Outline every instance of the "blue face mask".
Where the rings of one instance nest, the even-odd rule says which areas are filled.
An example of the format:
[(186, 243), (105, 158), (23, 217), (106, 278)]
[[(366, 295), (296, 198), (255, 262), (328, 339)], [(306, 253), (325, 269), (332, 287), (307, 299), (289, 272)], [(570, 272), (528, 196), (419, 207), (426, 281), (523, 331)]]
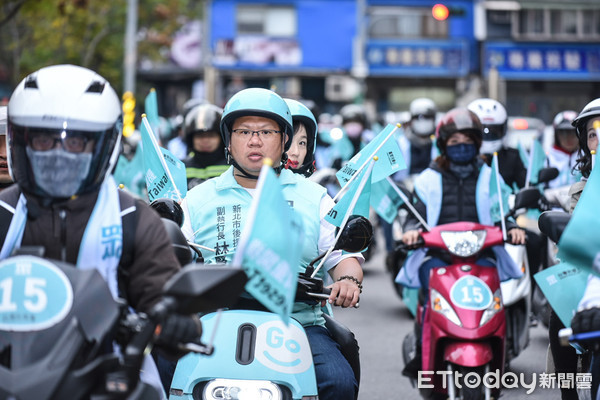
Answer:
[(477, 153), (477, 149), (475, 144), (468, 144), (462, 143), (446, 147), (446, 154), (450, 161), (459, 164), (466, 164), (472, 161), (476, 157)]

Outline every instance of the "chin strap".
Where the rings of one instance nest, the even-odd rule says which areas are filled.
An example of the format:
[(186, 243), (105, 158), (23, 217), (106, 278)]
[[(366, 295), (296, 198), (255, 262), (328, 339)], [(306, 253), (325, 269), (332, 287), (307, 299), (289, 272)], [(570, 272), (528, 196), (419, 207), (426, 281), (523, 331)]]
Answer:
[[(231, 165), (241, 173), (239, 174), (238, 174), (233, 173), (237, 176), (249, 179), (257, 180), (259, 176), (252, 175), (250, 174), (245, 170), (229, 155), (228, 156), (228, 164)], [(283, 165), (282, 163), (277, 167), (273, 167), (273, 171), (274, 170), (276, 174), (280, 174)], [(286, 156), (285, 152), (283, 156)], [(287, 161), (287, 157), (285, 157), (286, 159)]]

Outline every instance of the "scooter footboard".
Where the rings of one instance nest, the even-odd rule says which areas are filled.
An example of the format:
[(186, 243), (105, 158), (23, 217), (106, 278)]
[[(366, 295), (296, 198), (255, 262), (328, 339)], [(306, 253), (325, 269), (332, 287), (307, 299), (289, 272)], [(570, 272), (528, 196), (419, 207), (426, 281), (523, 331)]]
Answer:
[(492, 345), (487, 342), (472, 342), (458, 341), (456, 342), (449, 342), (445, 344), (444, 351), (444, 360), (455, 364), (470, 367), (476, 367), (484, 365), (490, 362), (493, 358), (494, 354)]

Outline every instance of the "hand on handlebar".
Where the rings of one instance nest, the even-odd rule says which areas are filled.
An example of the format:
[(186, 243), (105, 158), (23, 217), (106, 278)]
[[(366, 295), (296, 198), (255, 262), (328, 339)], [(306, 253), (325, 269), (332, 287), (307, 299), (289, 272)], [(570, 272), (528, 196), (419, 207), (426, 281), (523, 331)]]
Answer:
[(413, 246), (417, 244), (419, 241), (422, 230), (420, 229), (418, 230), (411, 230), (404, 232), (402, 238), (402, 242), (409, 246)]
[(523, 229), (517, 228), (513, 228), (507, 232), (509, 239), (510, 243), (515, 245), (524, 244), (526, 243), (526, 233)]
[[(356, 283), (350, 280), (342, 280), (336, 282), (328, 287), (331, 291), (327, 302), (333, 305), (343, 307), (341, 308), (354, 307), (358, 304), (360, 293), (360, 289)], [(322, 306), (325, 306), (325, 301), (322, 301)]]

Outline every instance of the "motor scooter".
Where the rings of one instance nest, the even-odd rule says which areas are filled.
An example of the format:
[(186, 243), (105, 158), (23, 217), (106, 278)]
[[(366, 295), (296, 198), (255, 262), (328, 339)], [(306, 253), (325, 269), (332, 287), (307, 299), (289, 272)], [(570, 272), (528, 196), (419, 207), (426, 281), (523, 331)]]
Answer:
[[(224, 399), (287, 400), (318, 400), (317, 385), (312, 355), (306, 333), (301, 325), (292, 318), (286, 325), (277, 314), (270, 312), (253, 299), (246, 299), (237, 306), (217, 313), (205, 314), (201, 319), (205, 332), (214, 332), (214, 352), (209, 355), (189, 354), (178, 361), (172, 381), (169, 396), (169, 400), (211, 400)], [(372, 236), (372, 228), (367, 218), (359, 217), (350, 220), (346, 225), (335, 247), (349, 252), (359, 252), (368, 246)], [(315, 259), (299, 277), (295, 300), (316, 303), (329, 297), (330, 289), (324, 288), (322, 280), (310, 277), (313, 264), (322, 258), (323, 254)], [(358, 381), (356, 366), (349, 360)]]
[[(503, 374), (505, 366), (507, 335), (507, 313), (498, 272), (495, 267), (481, 265), (480, 260), (489, 256), (493, 246), (500, 246), (504, 244), (501, 228), (470, 222), (457, 222), (437, 226), (422, 234), (418, 247), (426, 247), (440, 253), (441, 257), (450, 258), (448, 265), (433, 269), (430, 274), (429, 293), (425, 294), (421, 292), (416, 321), (416, 332), (422, 331), (422, 363), (418, 381), (411, 380), (413, 384), (418, 383), (420, 393), (424, 398), (477, 399), (499, 398), (500, 385), (487, 385), (483, 382), (487, 373)], [(403, 353), (405, 364), (414, 358), (417, 348), (417, 338), (414, 331), (404, 338)], [(539, 199), (539, 191), (533, 189), (520, 192), (516, 197), (515, 208), (520, 208)], [(424, 311), (425, 303), (428, 311)]]
[[(232, 304), (242, 290), (247, 279), (245, 273), (239, 268), (210, 268), (200, 269), (191, 265), (183, 269), (165, 284), (163, 297), (147, 314), (131, 312), (125, 303), (113, 299), (107, 283), (96, 269), (79, 269), (75, 266), (41, 257), (43, 249), (22, 247), (21, 254), (0, 261), (0, 399), (39, 400), (66, 399), (131, 399), (150, 400), (159, 399), (159, 392), (150, 384), (140, 380), (146, 354), (155, 346), (157, 329), (172, 312), (187, 315), (197, 312), (204, 312)], [(210, 352), (210, 346), (200, 343), (170, 343), (183, 354), (191, 351)]]

